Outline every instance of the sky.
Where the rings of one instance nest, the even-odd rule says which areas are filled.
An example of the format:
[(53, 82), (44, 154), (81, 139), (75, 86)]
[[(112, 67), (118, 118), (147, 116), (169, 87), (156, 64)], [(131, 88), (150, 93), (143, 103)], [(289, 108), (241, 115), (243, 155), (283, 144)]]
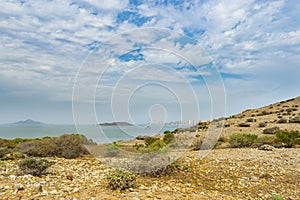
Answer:
[(39, 0), (29, 1), (25, 0), (13, 1), (0, 0), (0, 123), (7, 123), (30, 118), (39, 121), (50, 123), (89, 123), (113, 121), (127, 121), (133, 123), (155, 122), (194, 119), (211, 119), (238, 113), (246, 109), (259, 107), (283, 100), (299, 96), (300, 74), (300, 1), (293, 0), (262, 1), (258, 0), (236, 1), (232, 0), (170, 1), (154, 0), (150, 1), (132, 0), (64, 0)]

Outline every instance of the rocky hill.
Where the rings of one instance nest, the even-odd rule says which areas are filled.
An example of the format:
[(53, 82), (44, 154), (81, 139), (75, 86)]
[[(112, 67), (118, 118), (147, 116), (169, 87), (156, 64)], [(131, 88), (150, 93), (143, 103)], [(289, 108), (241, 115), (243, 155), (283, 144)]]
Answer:
[(227, 136), (233, 133), (248, 133), (260, 135), (263, 134), (263, 130), (267, 128), (278, 127), (283, 130), (285, 129), (290, 130), (300, 130), (300, 97), (290, 99), (259, 108), (246, 110), (238, 114), (225, 118), (224, 122), (224, 126), (222, 132), (222, 136)]

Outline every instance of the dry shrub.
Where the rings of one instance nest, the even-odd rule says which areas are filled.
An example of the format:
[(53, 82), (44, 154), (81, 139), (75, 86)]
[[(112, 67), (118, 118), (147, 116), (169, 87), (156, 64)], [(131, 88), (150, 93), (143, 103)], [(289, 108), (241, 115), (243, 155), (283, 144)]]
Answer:
[(30, 156), (41, 157), (50, 157), (55, 156), (65, 158), (74, 158), (82, 156), (89, 153), (88, 152), (87, 150), (84, 146), (81, 136), (77, 135), (69, 135), (65, 134), (56, 138), (51, 138), (42, 140), (38, 140), (26, 142), (20, 145), (19, 151)]
[(47, 168), (54, 164), (54, 162), (50, 162), (46, 160), (42, 159), (41, 159), (27, 158), (29, 159), (25, 159), (19, 162), (18, 164), (20, 172), (20, 175), (29, 174), (33, 175), (34, 176), (40, 176), (44, 173)]

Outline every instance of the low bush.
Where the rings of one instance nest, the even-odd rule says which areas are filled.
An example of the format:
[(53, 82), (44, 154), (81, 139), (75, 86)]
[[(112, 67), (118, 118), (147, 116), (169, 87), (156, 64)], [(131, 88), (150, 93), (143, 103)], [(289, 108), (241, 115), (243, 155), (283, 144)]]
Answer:
[(259, 127), (262, 128), (262, 127), (266, 127), (266, 123), (265, 122), (261, 122), (260, 124), (259, 122)]
[(10, 153), (11, 151), (9, 148), (5, 147), (1, 147), (0, 150), (0, 160), (6, 160), (6, 155)]
[(122, 190), (135, 187), (136, 176), (134, 174), (117, 169), (113, 172), (107, 175), (108, 183), (108, 187), (114, 190)]
[(116, 144), (109, 144), (109, 145), (105, 147), (105, 156), (111, 157), (115, 157), (116, 156), (120, 153), (120, 149), (118, 145)]
[(6, 148), (15, 148), (16, 146), (16, 145), (13, 141), (5, 139), (0, 138), (0, 148), (3, 148), (1, 147)]
[(231, 135), (229, 139), (229, 143), (231, 147), (235, 148), (242, 147), (249, 147), (256, 142), (257, 142), (258, 138), (258, 136), (253, 134), (248, 134), (236, 133), (232, 135)]
[(217, 141), (220, 142), (227, 142), (228, 140), (226, 137), (222, 136), (220, 137), (219, 137)]
[(28, 174), (30, 174), (34, 176), (41, 176), (43, 173), (44, 175), (45, 170), (50, 167), (50, 166), (54, 164), (54, 162), (50, 162), (46, 160), (42, 159), (38, 160), (39, 159), (27, 158), (29, 159), (25, 159), (19, 162), (18, 165), (20, 172), (21, 175)]
[(175, 137), (176, 136), (172, 133), (170, 132), (166, 133), (165, 133), (163, 137), (163, 140), (165, 144), (169, 144)]
[(145, 143), (146, 147), (148, 147), (153, 143), (158, 140), (161, 140), (158, 138), (150, 137), (146, 137), (148, 138), (145, 138)]
[(249, 118), (245, 121), (248, 122), (255, 122), (257, 120), (253, 118)]
[(264, 144), (273, 145), (271, 146), (276, 146), (276, 140), (275, 142), (276, 137), (273, 135), (264, 135), (266, 136), (259, 137), (257, 141), (257, 145), (260, 146)]
[(42, 157), (48, 157), (55, 156), (65, 158), (74, 158), (82, 156), (89, 153), (85, 147), (84, 146), (82, 139), (79, 135), (69, 135), (65, 134), (56, 138), (52, 138), (41, 140), (36, 140), (23, 143), (20, 145), (19, 150), (20, 152), (29, 155), (27, 156)]
[(222, 144), (223, 143), (228, 142), (228, 138), (227, 138), (223, 136), (222, 136), (218, 138), (216, 146), (217, 145), (218, 146)]
[(287, 123), (288, 122), (287, 119), (282, 119), (284, 118), (280, 119), (276, 122), (279, 123)]
[(238, 127), (250, 127), (250, 124), (245, 123), (242, 123), (238, 124)]
[(172, 175), (172, 176), (176, 173), (180, 172), (181, 171), (187, 171), (188, 169), (188, 167), (183, 165), (180, 161), (177, 160), (173, 162), (168, 164), (165, 166), (153, 171), (150, 171), (144, 174), (151, 177), (160, 177), (168, 175)]
[(203, 141), (199, 139), (198, 138), (195, 142), (194, 140), (193, 146), (193, 150), (197, 151), (200, 150), (202, 145)]
[(280, 131), (280, 128), (278, 127), (273, 127), (271, 128), (267, 128), (263, 130), (263, 133), (266, 134), (274, 134), (278, 131)]
[(282, 130), (284, 131), (280, 131), (276, 132), (275, 137), (276, 135), (276, 140), (277, 142), (281, 142), (285, 144), (286, 144), (287, 147), (292, 147), (297, 144), (300, 144), (300, 132), (297, 130), (290, 130), (292, 131)]

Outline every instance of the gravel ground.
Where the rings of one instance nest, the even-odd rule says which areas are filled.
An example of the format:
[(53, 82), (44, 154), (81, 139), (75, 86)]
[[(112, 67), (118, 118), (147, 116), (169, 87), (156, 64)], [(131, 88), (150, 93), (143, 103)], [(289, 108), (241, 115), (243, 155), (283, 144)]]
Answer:
[(292, 149), (276, 149), (273, 151), (266, 151), (255, 149), (218, 149), (214, 150), (204, 159), (199, 159), (199, 152), (187, 152), (181, 160), (182, 169), (161, 177), (138, 176), (137, 181), (137, 187), (123, 191), (114, 191), (107, 188), (106, 175), (113, 169), (102, 164), (97, 160), (92, 157), (87, 157), (76, 159), (48, 158), (48, 159), (57, 163), (49, 168), (49, 173), (41, 177), (34, 177), (30, 175), (17, 176), (17, 161), (0, 161), (0, 199), (249, 199), (272, 199), (273, 194), (280, 195), (286, 199), (300, 199), (300, 148), (294, 148)]

